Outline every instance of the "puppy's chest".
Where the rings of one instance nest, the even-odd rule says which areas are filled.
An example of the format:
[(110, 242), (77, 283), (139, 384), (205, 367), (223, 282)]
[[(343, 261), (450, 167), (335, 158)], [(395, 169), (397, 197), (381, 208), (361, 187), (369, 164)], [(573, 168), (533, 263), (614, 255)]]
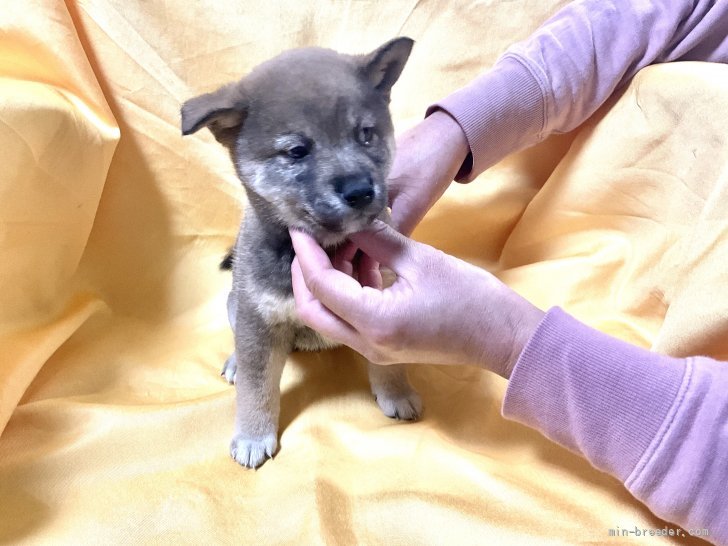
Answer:
[(267, 324), (271, 325), (288, 323), (292, 326), (303, 326), (298, 317), (295, 310), (295, 302), (292, 295), (282, 295), (268, 291), (262, 291), (255, 294), (256, 302), (256, 308)]
[(282, 295), (269, 292), (262, 292), (256, 295), (256, 308), (267, 324), (280, 326), (290, 329), (294, 336), (294, 347), (299, 350), (314, 351), (336, 347), (338, 344), (304, 325), (300, 320), (295, 309), (295, 302), (292, 295)]

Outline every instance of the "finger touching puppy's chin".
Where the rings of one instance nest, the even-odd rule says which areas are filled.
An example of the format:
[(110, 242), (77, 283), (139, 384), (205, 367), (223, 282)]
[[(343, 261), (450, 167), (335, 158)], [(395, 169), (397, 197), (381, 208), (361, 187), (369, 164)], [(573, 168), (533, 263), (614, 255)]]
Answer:
[(322, 248), (328, 248), (337, 246), (343, 243), (349, 234), (340, 231), (334, 232), (318, 226), (313, 226), (307, 223), (301, 223), (299, 224), (293, 224), (289, 226), (289, 229), (303, 232), (312, 237)]
[(303, 232), (312, 237), (321, 247), (326, 248), (336, 247), (344, 243), (350, 235), (366, 228), (372, 222), (361, 220), (352, 223), (335, 231), (326, 228), (319, 225), (313, 225), (303, 222), (290, 224), (289, 229)]
[(297, 230), (306, 233), (316, 240), (322, 247), (329, 248), (337, 246), (345, 242), (351, 234), (364, 230), (370, 225), (378, 215), (374, 211), (365, 215), (358, 215), (352, 218), (342, 218), (337, 221), (330, 220), (326, 221), (319, 220), (312, 214), (298, 215), (294, 218), (289, 218), (286, 223), (289, 230)]

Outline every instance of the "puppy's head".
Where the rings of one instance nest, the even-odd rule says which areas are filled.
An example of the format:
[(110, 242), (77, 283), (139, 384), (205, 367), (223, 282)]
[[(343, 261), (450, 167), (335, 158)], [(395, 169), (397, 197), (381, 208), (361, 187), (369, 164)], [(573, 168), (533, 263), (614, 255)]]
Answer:
[(394, 152), (393, 128), (388, 109), (391, 88), (401, 74), (414, 42), (410, 38), (398, 38), (387, 43), (368, 55), (358, 56), (343, 55), (327, 49), (307, 48), (288, 51), (260, 65), (242, 80), (188, 101), (182, 106), (182, 132), (186, 135), (205, 127), (229, 150), (238, 175), (246, 188), (251, 204), (265, 213), (270, 220), (311, 233), (321, 244), (330, 245), (361, 229), (384, 210), (387, 204), (386, 179)]

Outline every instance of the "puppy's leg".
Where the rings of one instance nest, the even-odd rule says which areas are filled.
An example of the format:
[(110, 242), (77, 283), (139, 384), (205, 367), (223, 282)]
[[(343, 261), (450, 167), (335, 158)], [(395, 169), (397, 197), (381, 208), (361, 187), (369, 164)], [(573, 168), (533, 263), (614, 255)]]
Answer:
[[(230, 326), (234, 335), (236, 331), (237, 300), (238, 301), (237, 293), (232, 289), (229, 293), (227, 301), (227, 312)], [(230, 384), (234, 384), (237, 367), (236, 353), (233, 351), (224, 364), (221, 374)]]
[(234, 435), (231, 444), (231, 455), (239, 464), (251, 468), (257, 468), (276, 452), (277, 444), (278, 422), (280, 411), (280, 379), (291, 345), (284, 333), (268, 326), (256, 312), (246, 313), (245, 320), (237, 320), (236, 343), (236, 370), (235, 375), (236, 397), (236, 414)]
[(420, 397), (409, 383), (405, 365), (394, 365), (384, 366), (368, 363), (368, 370), (371, 389), (379, 406), (386, 416), (406, 420), (417, 420), (422, 413), (422, 402)]
[[(280, 379), (288, 352), (279, 348), (264, 350), (257, 349), (247, 352), (236, 351), (239, 356), (236, 377), (236, 409), (235, 430), (231, 445), (231, 456), (240, 464), (249, 468), (256, 468), (264, 463), (266, 459), (272, 457), (277, 448), (278, 421), (280, 412)], [(249, 359), (257, 361), (256, 365), (251, 366)]]
[(226, 381), (230, 384), (235, 384), (235, 380), (237, 367), (237, 363), (236, 354), (234, 350), (233, 352), (224, 363), (221, 375), (225, 377)]

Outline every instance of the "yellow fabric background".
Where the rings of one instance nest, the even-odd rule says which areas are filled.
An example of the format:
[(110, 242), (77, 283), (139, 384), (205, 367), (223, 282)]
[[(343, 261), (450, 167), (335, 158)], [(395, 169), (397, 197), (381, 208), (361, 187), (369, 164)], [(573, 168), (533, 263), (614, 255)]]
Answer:
[[(467, 368), (418, 367), (410, 373), (427, 406), (422, 422), (399, 424), (384, 418), (369, 395), (362, 359), (347, 349), (291, 356), (283, 378), (280, 453), (256, 472), (243, 470), (227, 455), (233, 420), (234, 391), (217, 374), (233, 345), (223, 306), (230, 280), (216, 266), (236, 234), (243, 195), (224, 151), (206, 132), (182, 140), (177, 111), (182, 100), (237, 78), (258, 63), (291, 46), (318, 45), (364, 53), (400, 33), (418, 41), (393, 98), (394, 119), (400, 130), (420, 119), (427, 105), (468, 82), (513, 42), (524, 37), (565, 1), (430, 1), (147, 2), (143, 0), (5, 2), (0, 10), (0, 479), (0, 544), (323, 544), (616, 544), (663, 544), (677, 541), (646, 537), (608, 538), (608, 528), (665, 527), (615, 480), (592, 469), (587, 462), (499, 415), (505, 383), (492, 375)], [(416, 238), (491, 269), (542, 308), (558, 304), (593, 326), (632, 342), (675, 354), (703, 353), (728, 360), (728, 227), (727, 66), (678, 64), (643, 70), (619, 101), (607, 106), (581, 129), (509, 158), (468, 186), (454, 185), (417, 230)]]

